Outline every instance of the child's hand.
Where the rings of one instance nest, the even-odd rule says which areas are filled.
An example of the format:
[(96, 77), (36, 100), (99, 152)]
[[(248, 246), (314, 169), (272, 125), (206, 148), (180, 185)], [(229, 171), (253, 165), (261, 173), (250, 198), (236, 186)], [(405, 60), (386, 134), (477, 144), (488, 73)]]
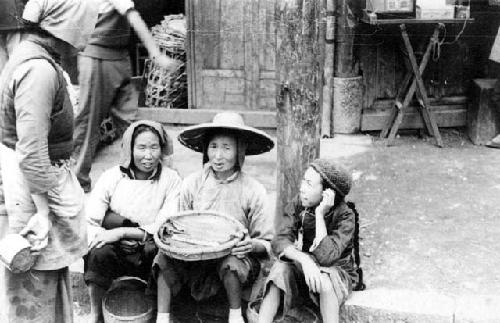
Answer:
[(321, 273), (319, 268), (313, 260), (309, 258), (305, 258), (301, 263), (305, 278), (306, 283), (311, 291), (315, 293), (319, 293), (322, 289), (321, 284)]
[(335, 191), (331, 189), (327, 189), (323, 191), (322, 195), (323, 197), (320, 203), (316, 208), (316, 215), (320, 214), (322, 216), (328, 212), (333, 206), (335, 201)]

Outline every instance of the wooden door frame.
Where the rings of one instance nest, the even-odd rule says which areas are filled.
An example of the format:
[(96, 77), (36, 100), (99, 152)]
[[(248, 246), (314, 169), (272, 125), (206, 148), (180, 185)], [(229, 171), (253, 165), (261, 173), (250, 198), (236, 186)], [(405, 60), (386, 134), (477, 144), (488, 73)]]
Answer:
[(192, 0), (185, 0), (185, 13), (187, 29), (186, 40), (186, 51), (187, 75), (188, 97), (188, 109), (198, 108), (197, 107), (196, 85), (195, 78), (196, 74), (195, 49), (194, 36), (195, 26), (193, 17), (194, 13), (194, 5)]

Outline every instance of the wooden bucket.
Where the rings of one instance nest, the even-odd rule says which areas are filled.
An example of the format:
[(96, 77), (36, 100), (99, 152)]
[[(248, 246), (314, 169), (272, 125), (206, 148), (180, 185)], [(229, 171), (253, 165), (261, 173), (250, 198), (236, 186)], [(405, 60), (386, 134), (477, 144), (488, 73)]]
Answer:
[(35, 264), (37, 257), (32, 255), (31, 250), (31, 245), (29, 241), (21, 235), (17, 234), (7, 234), (0, 242), (0, 261), (13, 273), (22, 273), (27, 271)]
[[(297, 308), (293, 308), (283, 317), (279, 319), (276, 319), (272, 322), (277, 323), (300, 323), (304, 322), (313, 323), (321, 323), (322, 321), (320, 317), (310, 308), (306, 306), (302, 306)], [(246, 314), (248, 323), (258, 323), (258, 310), (260, 307), (260, 301), (255, 301), (248, 304)]]
[(117, 323), (121, 322), (134, 323), (145, 323), (152, 322), (153, 316), (153, 304), (151, 299), (145, 296), (145, 291), (148, 284), (143, 280), (136, 277), (120, 277), (114, 281), (103, 297), (102, 306), (104, 321), (106, 323)]

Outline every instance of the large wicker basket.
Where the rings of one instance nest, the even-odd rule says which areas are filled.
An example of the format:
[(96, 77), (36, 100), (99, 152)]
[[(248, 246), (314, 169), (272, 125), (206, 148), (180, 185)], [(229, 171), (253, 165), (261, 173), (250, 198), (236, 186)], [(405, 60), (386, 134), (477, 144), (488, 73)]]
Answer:
[(172, 58), (177, 59), (180, 63), (176, 70), (167, 70), (159, 66), (153, 61), (149, 59), (145, 59), (144, 76), (147, 82), (145, 90), (145, 103), (147, 107), (182, 108), (187, 108), (187, 85), (186, 62), (185, 40), (186, 36), (185, 17), (182, 15), (171, 15), (165, 16), (163, 21), (159, 25), (152, 27), (152, 33), (156, 43), (162, 53)]
[(197, 261), (221, 258), (229, 254), (232, 248), (244, 237), (246, 230), (240, 222), (233, 218), (218, 212), (210, 211), (185, 211), (167, 219), (167, 220), (160, 228), (154, 237), (156, 243), (160, 250), (170, 257), (186, 261)]

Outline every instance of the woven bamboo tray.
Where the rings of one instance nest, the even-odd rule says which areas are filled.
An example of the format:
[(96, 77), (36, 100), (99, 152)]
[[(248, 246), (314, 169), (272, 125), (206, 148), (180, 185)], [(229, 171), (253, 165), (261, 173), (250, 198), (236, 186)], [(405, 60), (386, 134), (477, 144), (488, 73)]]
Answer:
[(154, 238), (159, 249), (168, 256), (185, 261), (197, 261), (221, 258), (229, 254), (232, 248), (244, 237), (246, 230), (240, 222), (231, 217), (218, 212), (208, 211), (186, 211), (169, 218), (160, 228)]

